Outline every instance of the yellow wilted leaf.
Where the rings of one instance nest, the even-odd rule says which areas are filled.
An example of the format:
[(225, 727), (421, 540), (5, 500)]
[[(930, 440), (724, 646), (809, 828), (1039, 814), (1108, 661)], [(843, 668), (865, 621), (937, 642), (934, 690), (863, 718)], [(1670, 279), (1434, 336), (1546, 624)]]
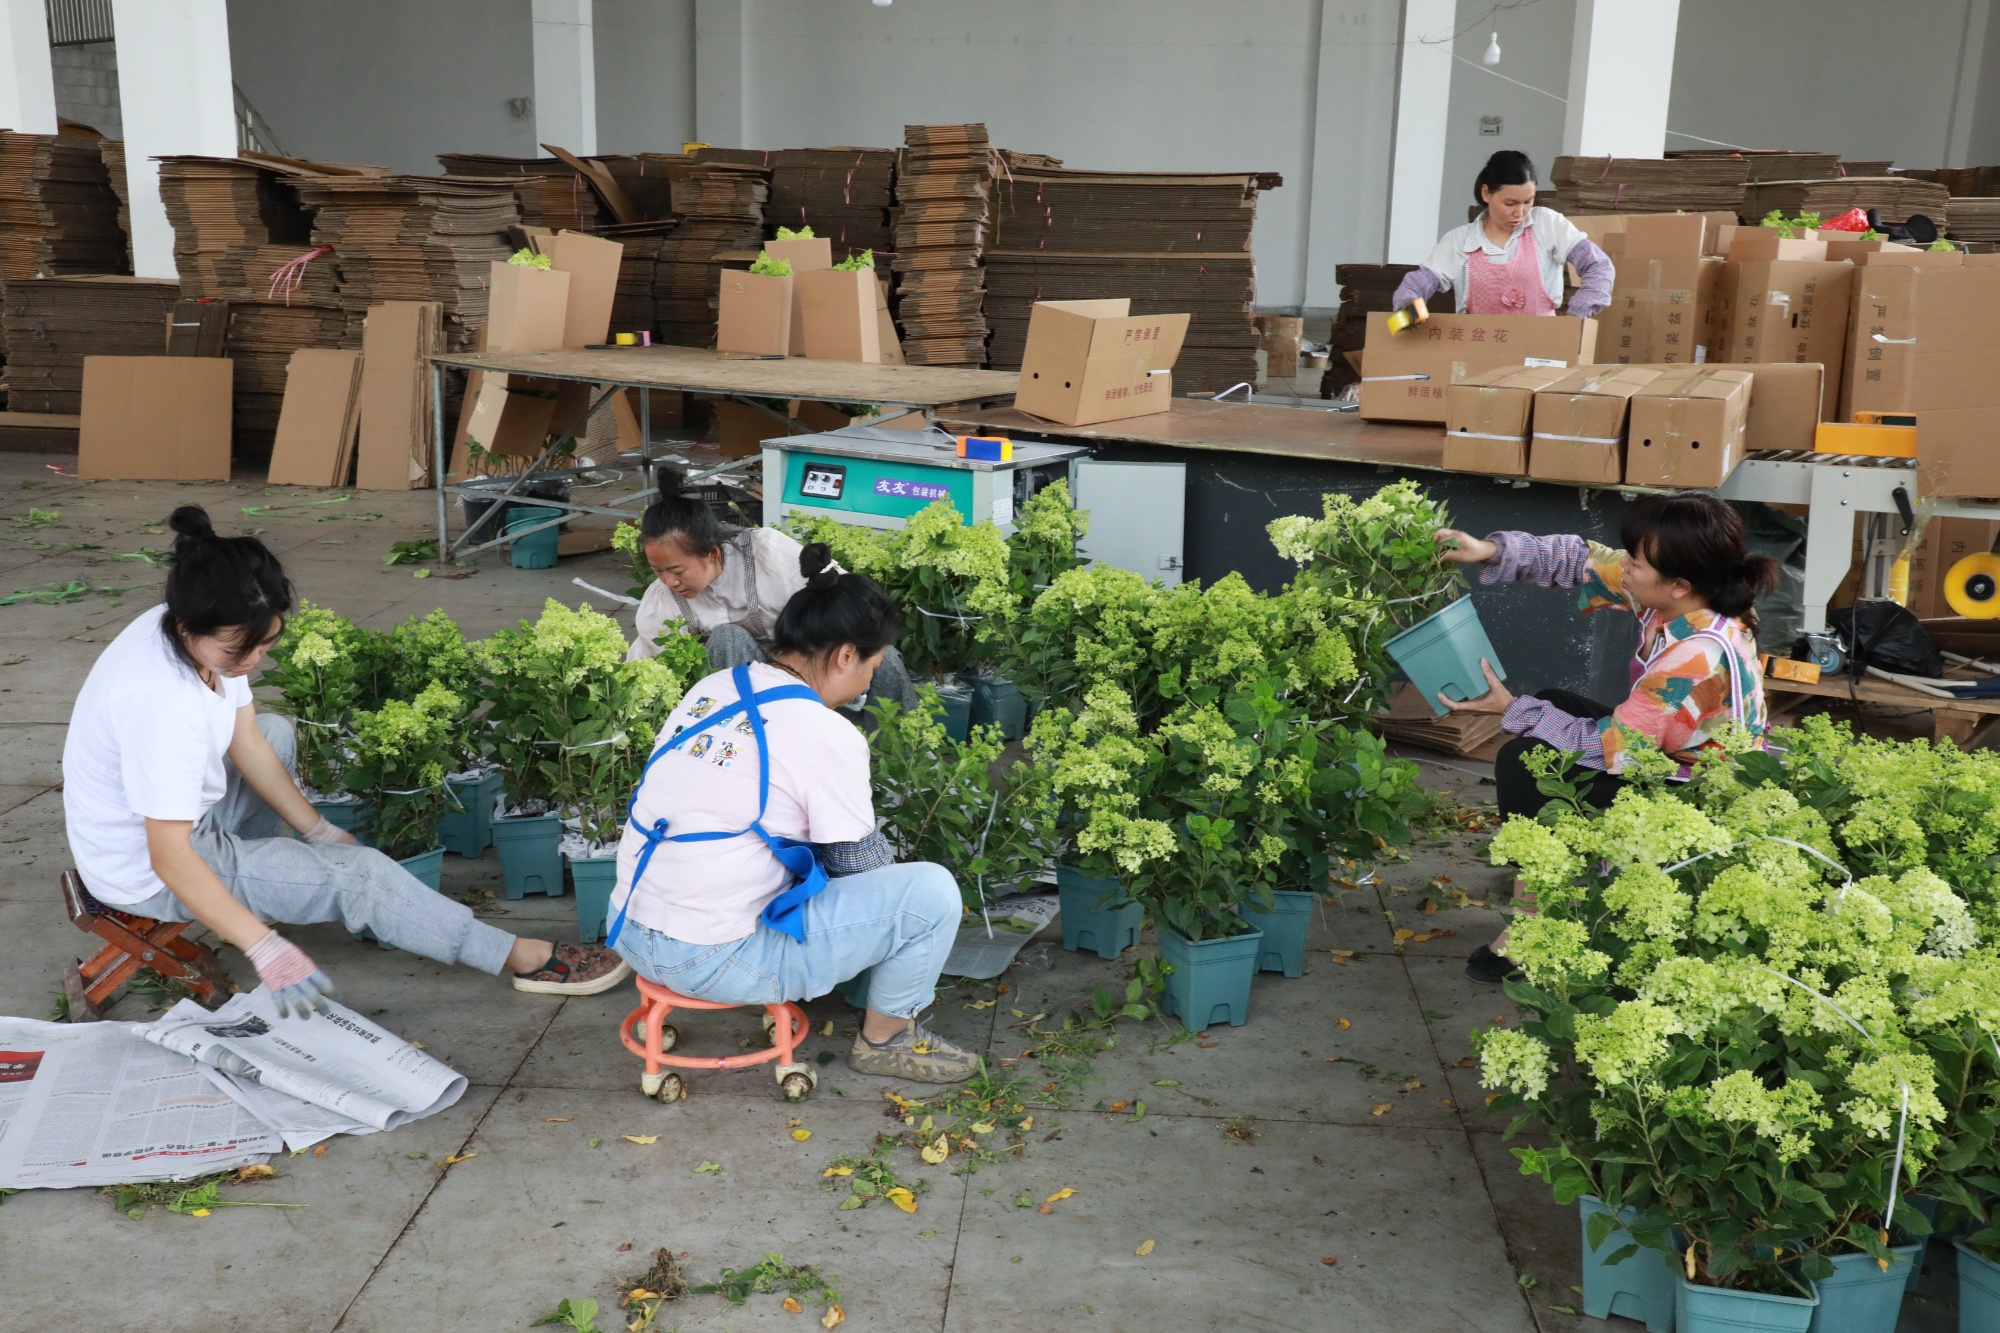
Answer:
[(198, 1218), (205, 1218), (211, 1215), (211, 1210), (204, 1208), (192, 1210), (189, 1215)]
[(659, 1293), (640, 1287), (635, 1287), (627, 1293), (627, 1301), (638, 1301), (659, 1299)]
[(907, 1112), (913, 1103), (910, 1099), (903, 1097), (892, 1091), (884, 1091), (884, 1098), (892, 1103), (901, 1111)]
[(824, 1023), (821, 1032), (821, 1036), (830, 1037), (834, 1035), (834, 1024), (830, 1019)]
[(830, 1329), (845, 1321), (845, 1314), (839, 1305), (831, 1305), (820, 1322), (823, 1328)]
[(1330, 950), (1331, 961), (1339, 965), (1346, 966), (1355, 955), (1355, 950), (1337, 950)]
[(1387, 1114), (1392, 1108), (1392, 1104), (1384, 1102), (1371, 1105), (1371, 1115), (1380, 1116)]
[(1044, 1203), (1053, 1204), (1065, 1200), (1075, 1193), (1074, 1189), (1066, 1187), (1047, 1197)]
[(795, 1297), (787, 1296), (782, 1303), (782, 1308), (788, 1313), (803, 1313), (803, 1307)]
[(971, 1132), (977, 1134), (989, 1134), (993, 1132), (995, 1127), (991, 1123), (981, 1122), (976, 1122), (970, 1128)]
[(917, 1210), (917, 1203), (914, 1195), (909, 1189), (899, 1186), (885, 1192), (883, 1197), (905, 1213), (914, 1214)]
[(1108, 1110), (1114, 1113), (1123, 1111), (1130, 1105), (1129, 1101), (1123, 1100), (1119, 1100), (1110, 1104)]
[(546, 1117), (544, 1123), (571, 1123), (574, 1118), (568, 1117)]
[(1400, 945), (1414, 938), (1417, 933), (1413, 930), (1406, 928), (1397, 928), (1394, 933), (1393, 939), (1396, 944)]
[(823, 1178), (852, 1176), (854, 1168), (847, 1166), (834, 1166), (826, 1169), (823, 1173)]
[(1694, 1280), (1696, 1272), (1696, 1243), (1691, 1242), (1685, 1253), (1685, 1270), (1690, 1283)]
[(323, 1156), (326, 1153), (328, 1145), (325, 1143), (321, 1143), (314, 1148), (312, 1154), (315, 1158)]
[(977, 1010), (983, 1010), (994, 1006), (995, 1001), (991, 1000), (982, 1000), (980, 1001), (969, 1002), (963, 1006), (968, 1009)]
[(1485, 1103), (1488, 1107), (1503, 1094), (1499, 1092), (1494, 1092), (1486, 1095)]
[(812, 1135), (812, 1131), (803, 1128), (791, 1130), (791, 1135), (792, 1139), (799, 1142), (803, 1142), (809, 1140)]
[(1034, 1116), (1030, 1115), (1022, 1120), (1018, 1126), (1019, 1129), (1024, 1132), (1033, 1130)]
[(1419, 1080), (1412, 1079), (1408, 1081), (1401, 1086), (1401, 1091), (1405, 1092), (1409, 1092), (1421, 1089), (1423, 1085)]
[(1351, 1027), (1351, 1022), (1345, 1018), (1339, 1018), (1336, 1020), (1338, 1027), (1342, 1030), (1349, 1030)]
[(634, 1136), (626, 1134), (623, 1138), (627, 1141), (636, 1145), (646, 1146), (657, 1142), (659, 1135)]
[(241, 1167), (236, 1171), (236, 1176), (239, 1181), (275, 1177), (275, 1169), (267, 1164), (253, 1164)]
[(440, 1165), (449, 1166), (467, 1160), (477, 1155), (476, 1151), (456, 1155), (448, 1156)]
[(1155, 1247), (1155, 1241), (1152, 1239), (1147, 1239), (1138, 1246), (1135, 1251), (1135, 1256), (1144, 1257), (1151, 1254)]
[(948, 1157), (950, 1149), (947, 1135), (940, 1134), (934, 1143), (927, 1145), (921, 1149), (921, 1157), (926, 1163), (934, 1165), (942, 1163)]

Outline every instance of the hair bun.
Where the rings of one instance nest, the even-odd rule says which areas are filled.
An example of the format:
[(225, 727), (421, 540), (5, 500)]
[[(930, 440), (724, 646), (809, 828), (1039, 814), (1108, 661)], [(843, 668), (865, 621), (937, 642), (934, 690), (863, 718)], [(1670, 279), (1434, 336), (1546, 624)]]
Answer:
[(830, 546), (823, 542), (813, 542), (802, 547), (799, 559), (800, 572), (807, 580), (808, 588), (824, 588), (836, 586), (840, 571), (833, 561)]
[(169, 517), (168, 526), (180, 539), (191, 543), (215, 539), (216, 533), (205, 510), (199, 506), (185, 505), (176, 508)]
[(664, 499), (671, 499), (682, 495), (685, 482), (685, 474), (681, 469), (670, 467), (661, 467), (656, 470), (656, 481), (659, 498)]

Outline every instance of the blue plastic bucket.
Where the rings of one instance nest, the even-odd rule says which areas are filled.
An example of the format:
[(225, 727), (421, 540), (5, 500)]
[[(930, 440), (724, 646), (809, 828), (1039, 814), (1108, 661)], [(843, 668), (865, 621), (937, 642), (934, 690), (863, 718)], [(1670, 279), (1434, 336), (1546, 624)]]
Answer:
[(1189, 1029), (1204, 1030), (1217, 1021), (1234, 1026), (1244, 1025), (1262, 943), (1262, 932), (1254, 928), (1233, 937), (1199, 941), (1190, 939), (1171, 926), (1161, 923), (1157, 929), (1160, 959), (1175, 968), (1165, 979), (1164, 1012), (1178, 1016)]
[(510, 537), (515, 531), (560, 518), (564, 511), (549, 506), (529, 505), (514, 505), (506, 511), (505, 520), (510, 539), (510, 559), (513, 567), (520, 569), (544, 569), (554, 567), (557, 562), (559, 529), (554, 525), (520, 537)]
[(1601, 1320), (1615, 1315), (1642, 1322), (1651, 1333), (1674, 1333), (1676, 1285), (1680, 1277), (1673, 1259), (1664, 1252), (1643, 1247), (1615, 1263), (1606, 1263), (1607, 1257), (1634, 1243), (1631, 1234), (1622, 1228), (1636, 1216), (1630, 1207), (1619, 1210), (1620, 1229), (1612, 1232), (1598, 1249), (1592, 1250), (1589, 1237), (1590, 1218), (1610, 1211), (1596, 1196), (1584, 1195), (1578, 1199), (1583, 1238), (1582, 1255), (1582, 1303), (1584, 1315)]
[(1820, 1303), (1814, 1314), (1808, 1333), (1895, 1333), (1909, 1278), (1924, 1248), (1921, 1242), (1891, 1248), (1892, 1260), (1886, 1272), (1874, 1258), (1861, 1252), (1830, 1256), (1836, 1273), (1815, 1283)]
[(1489, 688), (1480, 664), (1483, 658), (1492, 665), (1495, 675), (1504, 681), (1507, 675), (1487, 636), (1471, 597), (1466, 595), (1387, 641), (1385, 651), (1405, 674), (1437, 716), (1449, 711), (1436, 698), (1443, 689), (1456, 701), (1466, 701), (1486, 694)]
[(1291, 979), (1302, 975), (1312, 909), (1319, 895), (1303, 891), (1274, 891), (1274, 908), (1267, 913), (1250, 902), (1239, 905), (1238, 914), (1263, 933), (1264, 938), (1258, 961), (1258, 971), (1280, 972)]

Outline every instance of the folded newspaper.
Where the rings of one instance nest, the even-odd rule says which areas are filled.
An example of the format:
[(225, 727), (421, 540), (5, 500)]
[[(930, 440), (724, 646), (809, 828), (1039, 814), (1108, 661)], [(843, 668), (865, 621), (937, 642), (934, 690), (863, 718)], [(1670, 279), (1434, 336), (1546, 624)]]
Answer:
[(949, 975), (974, 979), (990, 979), (1003, 974), (1021, 949), (1059, 913), (1059, 896), (1052, 893), (1008, 894), (993, 901), (976, 921), (968, 918), (958, 931), (942, 972)]

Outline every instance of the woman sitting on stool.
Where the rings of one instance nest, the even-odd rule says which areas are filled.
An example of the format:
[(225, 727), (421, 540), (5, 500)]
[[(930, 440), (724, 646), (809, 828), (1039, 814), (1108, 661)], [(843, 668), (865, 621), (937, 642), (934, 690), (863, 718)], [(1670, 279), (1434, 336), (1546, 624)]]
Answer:
[(324, 1008), (332, 985), (308, 956), (266, 924), (335, 922), (412, 953), (493, 973), (510, 970), (517, 990), (562, 995), (592, 995), (622, 983), (630, 969), (605, 948), (517, 938), (475, 918), (467, 906), (434, 891), (393, 860), (322, 818), (295, 785), (293, 722), (255, 709), (248, 678), (280, 634), (292, 603), (292, 589), (276, 557), (254, 537), (219, 537), (202, 508), (184, 505), (169, 518), (174, 540), (163, 605), (139, 615), (98, 657), (78, 694), (64, 748), (64, 807), (69, 845), (90, 895), (109, 907), (162, 921), (197, 921), (246, 953), (282, 1014)]
[[(669, 468), (659, 470), (659, 496), (642, 515), (640, 541), (656, 580), (648, 586), (635, 615), (635, 636), (626, 660), (639, 660), (659, 653), (658, 639), (669, 620), (680, 619), (683, 631), (705, 639), (711, 671), (725, 671), (737, 665), (770, 662), (779, 613), (806, 582), (799, 572), (800, 543), (776, 528), (736, 528), (719, 523), (705, 502), (682, 492), (682, 474)], [(890, 699), (910, 711), (918, 702), (898, 651), (890, 644), (868, 690), (870, 696)]]
[(962, 1081), (976, 1071), (976, 1056), (920, 1027), (915, 1016), (931, 1004), (962, 913), (960, 893), (949, 871), (932, 863), (894, 864), (892, 851), (875, 826), (867, 740), (837, 709), (865, 692), (901, 625), (898, 612), (880, 588), (864, 576), (835, 570), (825, 544), (803, 547), (798, 568), (805, 583), (775, 619), (773, 657), (712, 674), (690, 688), (663, 728), (629, 808), (608, 941), (648, 980), (686, 996), (732, 1005), (763, 1005), (816, 998), (872, 967), (868, 1007), (848, 1060), (855, 1071), (937, 1084)]
[[(1760, 741), (1767, 725), (1753, 602), (1775, 585), (1779, 569), (1769, 556), (1747, 554), (1739, 513), (1713, 493), (1689, 491), (1642, 499), (1628, 510), (1620, 534), (1626, 550), (1616, 551), (1571, 535), (1538, 537), (1521, 532), (1499, 531), (1482, 540), (1450, 528), (1434, 534), (1449, 561), (1481, 565), (1482, 583), (1533, 581), (1543, 587), (1579, 588), (1580, 611), (1624, 610), (1638, 617), (1638, 647), (1630, 664), (1631, 693), (1614, 708), (1559, 689), (1513, 697), (1484, 662), (1489, 692), (1465, 703), (1438, 696), (1452, 711), (1503, 714), (1501, 726), (1516, 737), (1503, 745), (1495, 758), (1496, 796), (1500, 817), (1536, 815), (1547, 801), (1524, 761), (1529, 752), (1543, 746), (1567, 753), (1582, 780), (1582, 799), (1601, 809), (1611, 805), (1635, 741), (1645, 741), (1681, 763), (1683, 779), (1701, 751), (1714, 747), (1723, 724), (1733, 722)], [(1507, 931), (1468, 958), (1468, 977), (1497, 985), (1515, 970), (1505, 955)], [(1532, 899), (1516, 883), (1515, 897), (1525, 910), (1532, 910)]]

